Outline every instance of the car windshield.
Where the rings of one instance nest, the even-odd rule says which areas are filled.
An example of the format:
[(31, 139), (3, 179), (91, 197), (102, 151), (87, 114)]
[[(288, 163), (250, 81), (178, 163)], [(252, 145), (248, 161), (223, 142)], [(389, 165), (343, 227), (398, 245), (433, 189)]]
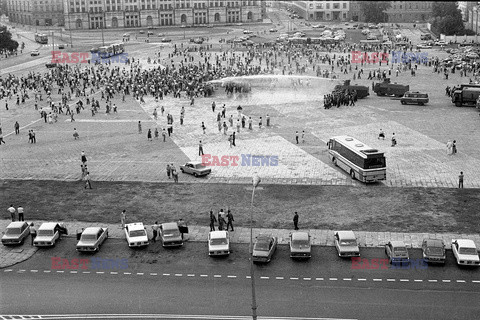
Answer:
[(224, 239), (211, 239), (210, 242), (211, 245), (225, 245), (227, 244), (227, 240), (223, 238)]
[(357, 245), (356, 240), (342, 240), (344, 241), (340, 241), (340, 245), (349, 246), (355, 246)]
[(53, 230), (39, 230), (38, 233), (39, 236), (52, 236), (53, 234)]
[(478, 255), (478, 253), (476, 249), (474, 248), (460, 248), (459, 253), (465, 255)]
[(180, 232), (177, 230), (167, 230), (164, 232), (164, 236), (167, 237), (176, 237), (180, 236)]
[(430, 255), (443, 255), (443, 248), (437, 247), (427, 247), (426, 249), (426, 253)]
[(7, 228), (6, 233), (6, 235), (16, 235), (20, 234), (20, 228)]
[(292, 245), (298, 247), (302, 246), (304, 247), (309, 246), (309, 241), (307, 240), (294, 240), (293, 242), (292, 240)]
[(254, 248), (254, 250), (259, 251), (268, 251), (269, 249), (269, 243), (267, 242), (261, 241), (263, 242), (259, 242), (255, 243)]
[(193, 166), (197, 169), (203, 169), (206, 167), (202, 164), (197, 164)]
[(394, 248), (394, 252), (398, 254), (402, 254), (407, 253), (407, 252), (406, 248), (402, 247), (396, 247), (398, 248)]
[(85, 234), (87, 235), (82, 235), (81, 238), (82, 240), (87, 241), (96, 241), (96, 235), (92, 234)]
[(138, 237), (145, 236), (145, 230), (135, 230), (130, 232), (130, 237)]

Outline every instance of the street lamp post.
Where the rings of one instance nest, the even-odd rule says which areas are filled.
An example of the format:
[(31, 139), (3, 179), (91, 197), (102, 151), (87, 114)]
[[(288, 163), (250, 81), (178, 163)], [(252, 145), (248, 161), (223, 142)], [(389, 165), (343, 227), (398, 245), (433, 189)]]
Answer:
[(256, 174), (253, 178), (253, 184), (251, 204), (250, 219), (250, 275), (251, 279), (252, 299), (252, 319), (257, 320), (257, 306), (256, 302), (255, 283), (254, 269), (253, 258), (253, 213), (254, 195), (255, 189), (261, 181), (260, 177)]

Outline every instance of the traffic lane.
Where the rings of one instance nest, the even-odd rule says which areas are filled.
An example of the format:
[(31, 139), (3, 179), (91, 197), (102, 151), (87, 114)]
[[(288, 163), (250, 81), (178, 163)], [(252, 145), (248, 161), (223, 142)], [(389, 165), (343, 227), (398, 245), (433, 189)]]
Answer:
[[(321, 278), (329, 285), (337, 281), (343, 285), (365, 287), (373, 285), (376, 287), (442, 289), (459, 288), (463, 290), (479, 291), (480, 283), (471, 281), (480, 281), (480, 268), (458, 267), (451, 252), (447, 251), (447, 265), (429, 265), (425, 268), (415, 265), (408, 269), (398, 269), (386, 264), (389, 269), (382, 269), (382, 263), (375, 266), (370, 263), (367, 268), (365, 261), (352, 263), (351, 259), (338, 257), (335, 248), (313, 246), (312, 258), (304, 261), (290, 259), (289, 254), (289, 246), (280, 245), (271, 262), (267, 264), (258, 264), (254, 266), (256, 278), (265, 277), (274, 281), (278, 277), (290, 280), (290, 278)], [(91, 259), (92, 257), (108, 259), (128, 259), (128, 268), (124, 270), (108, 269), (104, 271), (137, 272), (151, 272), (189, 275), (231, 275), (244, 278), (250, 275), (249, 259), (249, 246), (245, 244), (232, 244), (230, 256), (224, 257), (209, 257), (207, 243), (199, 242), (186, 242), (182, 248), (163, 248), (159, 242), (140, 249), (130, 249), (124, 239), (107, 239), (97, 254), (83, 254), (75, 251), (76, 240), (72, 238), (64, 238), (52, 248), (42, 248), (30, 259), (15, 266), (15, 270), (21, 269), (30, 270), (52, 270), (52, 257), (67, 259)], [(372, 263), (374, 259), (387, 259), (382, 248), (361, 248), (362, 258)], [(412, 259), (422, 259), (421, 250), (409, 250)], [(357, 269), (360, 264), (365, 269)]]
[[(0, 274), (3, 292), (0, 313), (5, 314), (49, 314), (96, 313), (109, 314), (140, 313), (226, 315), (250, 315), (251, 292), (249, 279), (211, 278), (185, 278), (138, 275), (127, 276), (100, 274), (50, 274), (12, 273), (7, 276)], [(480, 292), (413, 290), (393, 290), (386, 288), (363, 288), (320, 286), (310, 282), (266, 282), (258, 281), (256, 285), (258, 308), (258, 315), (274, 317), (288, 316), (370, 319), (374, 317), (384, 319), (457, 319), (461, 318), (474, 319), (480, 310), (478, 303), (480, 296)]]

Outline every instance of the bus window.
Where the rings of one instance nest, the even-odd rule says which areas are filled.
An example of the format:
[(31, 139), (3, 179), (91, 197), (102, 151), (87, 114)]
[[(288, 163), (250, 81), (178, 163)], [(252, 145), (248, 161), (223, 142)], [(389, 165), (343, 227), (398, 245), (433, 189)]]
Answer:
[(365, 169), (383, 168), (386, 167), (385, 158), (386, 157), (377, 157), (375, 158), (369, 158), (365, 159), (364, 168)]

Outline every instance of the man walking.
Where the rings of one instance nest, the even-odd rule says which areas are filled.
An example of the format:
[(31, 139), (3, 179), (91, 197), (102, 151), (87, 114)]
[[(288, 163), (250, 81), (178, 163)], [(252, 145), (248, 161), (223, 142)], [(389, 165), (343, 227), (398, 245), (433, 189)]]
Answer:
[(295, 230), (299, 230), (298, 225), (299, 216), (297, 212), (295, 212), (293, 220), (294, 226), (294, 228)]
[(138, 121), (138, 133), (141, 134), (142, 132), (142, 128), (141, 121)]
[(166, 169), (167, 174), (168, 178), (169, 179), (170, 179), (171, 171), (171, 169), (170, 164), (167, 164)]
[(89, 189), (92, 189), (91, 182), (88, 170), (84, 178), (85, 180), (85, 185), (84, 187), (86, 190), (88, 185)]
[(296, 144), (299, 144), (299, 134), (297, 130), (295, 134), (296, 136)]
[(126, 216), (126, 210), (124, 209), (121, 214), (121, 223), (122, 229), (125, 228)]
[(17, 120), (14, 125), (15, 130), (15, 134), (18, 135), (20, 132), (20, 126)]
[(20, 205), (17, 209), (18, 214), (19, 218), (19, 221), (24, 221), (24, 208), (21, 206)]
[(199, 156), (204, 155), (203, 148), (203, 146), (202, 141), (199, 141)]
[(157, 221), (156, 220), (154, 225), (152, 225), (152, 228), (153, 236), (152, 240), (155, 244), (156, 240), (158, 233), (159, 226)]
[(31, 244), (33, 247), (34, 240), (36, 237), (37, 233), (34, 227), (34, 223), (32, 222), (30, 225), (29, 229), (30, 233), (31, 240)]
[(229, 230), (229, 226), (231, 227), (231, 231), (234, 231), (233, 225), (233, 221), (234, 221), (233, 215), (229, 209), (227, 212), (227, 224), (226, 228), (227, 232)]
[(86, 164), (87, 160), (86, 156), (84, 151), (82, 151), (81, 154), (81, 160), (84, 165)]
[(458, 183), (458, 188), (463, 188), (464, 175), (463, 172), (460, 172)]
[(215, 223), (217, 220), (213, 212), (213, 210), (211, 210), (210, 213), (210, 231), (215, 231)]
[(13, 204), (11, 204), (11, 206), (6, 210), (10, 213), (12, 221), (13, 223), (15, 220), (15, 214), (16, 210), (13, 206)]

